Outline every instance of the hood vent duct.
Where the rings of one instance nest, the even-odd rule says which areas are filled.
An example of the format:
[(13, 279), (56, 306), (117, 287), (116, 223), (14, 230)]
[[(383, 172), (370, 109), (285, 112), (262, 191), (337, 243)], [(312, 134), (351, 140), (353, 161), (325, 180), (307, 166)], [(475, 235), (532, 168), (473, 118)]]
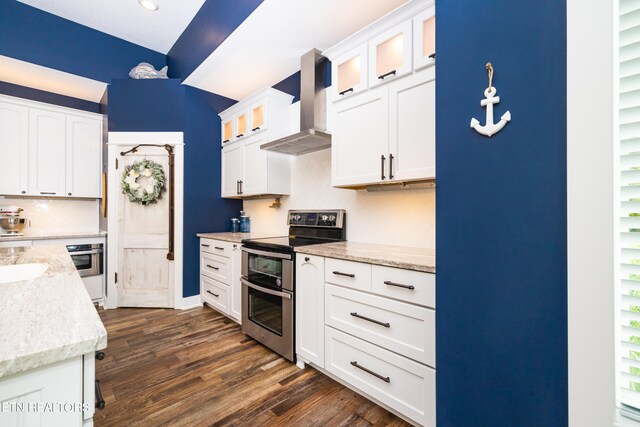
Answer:
[(328, 61), (317, 49), (313, 49), (301, 57), (300, 122), (300, 132), (261, 145), (261, 149), (269, 150), (298, 156), (331, 147), (331, 135), (326, 132), (326, 98), (324, 82)]

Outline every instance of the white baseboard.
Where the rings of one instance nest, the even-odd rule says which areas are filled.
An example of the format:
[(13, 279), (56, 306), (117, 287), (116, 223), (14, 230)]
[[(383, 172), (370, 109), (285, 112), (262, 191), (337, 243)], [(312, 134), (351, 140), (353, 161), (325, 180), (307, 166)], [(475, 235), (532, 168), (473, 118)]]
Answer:
[(183, 297), (181, 302), (181, 306), (179, 307), (175, 307), (180, 309), (185, 310), (193, 308), (200, 307), (203, 305), (200, 298), (200, 294), (188, 297)]

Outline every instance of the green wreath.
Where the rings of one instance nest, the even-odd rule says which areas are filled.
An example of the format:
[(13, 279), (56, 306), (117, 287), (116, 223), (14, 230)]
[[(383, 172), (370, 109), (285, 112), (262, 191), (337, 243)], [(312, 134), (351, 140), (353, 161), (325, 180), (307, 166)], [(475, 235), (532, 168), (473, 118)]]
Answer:
[(155, 203), (161, 198), (162, 193), (165, 189), (165, 175), (161, 165), (150, 160), (144, 160), (133, 163), (131, 166), (126, 166), (122, 178), (122, 186), (123, 194), (126, 194), (131, 202), (141, 203), (143, 205), (147, 205)]

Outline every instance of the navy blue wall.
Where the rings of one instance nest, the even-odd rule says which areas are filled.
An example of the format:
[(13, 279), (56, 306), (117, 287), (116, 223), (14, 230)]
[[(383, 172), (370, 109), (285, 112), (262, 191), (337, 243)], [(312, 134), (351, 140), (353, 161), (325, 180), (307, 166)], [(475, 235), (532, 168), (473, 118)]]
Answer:
[(206, 0), (202, 7), (168, 53), (167, 62), (170, 77), (179, 77), (185, 80), (264, 0), (235, 0), (231, 2), (227, 0)]
[(242, 200), (221, 199), (221, 121), (217, 113), (233, 105), (236, 101), (187, 86), (185, 86), (186, 100), (184, 136), (185, 140), (185, 180), (184, 203), (185, 207), (184, 236), (184, 259), (183, 284), (185, 297), (199, 294), (199, 240), (195, 234), (202, 232), (230, 231), (230, 218), (237, 216), (242, 208)]
[(128, 79), (114, 79), (108, 89), (109, 131), (183, 131), (184, 121), (184, 90), (180, 79), (146, 79), (136, 80)]
[[(567, 426), (566, 129), (566, 46), (565, 1), (551, 0), (520, 2), (501, 0), (476, 1), (464, 0), (438, 3), (437, 50), (437, 159), (438, 171), (436, 204), (437, 248), (437, 417), (439, 426)], [(509, 109), (513, 119), (500, 133), (488, 139), (476, 133), (468, 126), (472, 116), (485, 123), (485, 110), (479, 104), (487, 84), (486, 62), (491, 61), (495, 69), (494, 82), (501, 100), (496, 109), (496, 120)]]
[(166, 57), (162, 54), (48, 13), (13, 0), (0, 0), (0, 55), (6, 56), (107, 83), (113, 78), (125, 78), (133, 67), (141, 62), (149, 62), (157, 68), (166, 65)]
[(44, 91), (36, 89), (0, 81), (0, 94), (12, 96), (61, 106), (98, 113), (100, 110), (100, 104), (85, 100)]

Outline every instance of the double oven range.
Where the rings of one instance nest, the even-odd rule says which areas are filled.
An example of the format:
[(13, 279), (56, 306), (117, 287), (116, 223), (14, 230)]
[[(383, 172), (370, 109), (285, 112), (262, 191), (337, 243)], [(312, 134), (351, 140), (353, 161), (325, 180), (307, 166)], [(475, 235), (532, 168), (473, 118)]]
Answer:
[(294, 339), (295, 335), (295, 247), (342, 241), (346, 240), (346, 216), (344, 210), (290, 210), (288, 214), (289, 236), (243, 240), (241, 272), (242, 292), (242, 331), (291, 361), (295, 361)]

